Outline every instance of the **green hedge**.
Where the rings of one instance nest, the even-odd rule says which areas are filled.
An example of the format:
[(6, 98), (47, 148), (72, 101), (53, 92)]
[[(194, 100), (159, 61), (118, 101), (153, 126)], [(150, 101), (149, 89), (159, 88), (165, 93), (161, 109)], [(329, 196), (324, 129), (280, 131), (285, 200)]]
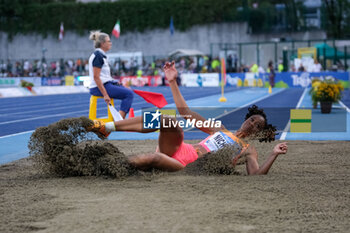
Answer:
[[(57, 35), (59, 30), (60, 23), (64, 22), (65, 31), (72, 31), (82, 34), (90, 30), (99, 29), (110, 34), (118, 18), (120, 20), (122, 33), (133, 31), (137, 31), (141, 32), (148, 29), (161, 28), (168, 28), (170, 23), (170, 17), (172, 16), (176, 30), (183, 31), (195, 25), (214, 23), (246, 21), (250, 28), (250, 32), (254, 33), (286, 30), (291, 31), (305, 30), (302, 16), (298, 16), (297, 11), (302, 12), (302, 2), (297, 2), (294, 5), (286, 2), (284, 12), (277, 11), (274, 4), (269, 1), (262, 0), (258, 8), (252, 8), (250, 1), (246, 0), (122, 0), (115, 2), (105, 2), (77, 3), (73, 0), (0, 0), (0, 31), (4, 31), (8, 33), (11, 39), (16, 33), (38, 33), (45, 36), (49, 34)], [(285, 29), (280, 26), (282, 21), (286, 22)]]
[(0, 30), (8, 32), (10, 36), (20, 33), (39, 33), (45, 35), (51, 33), (58, 34), (60, 22), (64, 22), (65, 31), (75, 31), (82, 34), (88, 30), (99, 29), (110, 34), (118, 18), (120, 20), (122, 33), (129, 31), (143, 31), (147, 29), (160, 28), (165, 28), (169, 27), (170, 17), (173, 17), (175, 29), (183, 31), (194, 25), (221, 22), (230, 22), (243, 20), (237, 9), (242, 1), (232, 0), (152, 0), (146, 1), (142, 0), (90, 3), (77, 3), (69, 1), (57, 2), (48, 1), (43, 4), (39, 1), (7, 0), (2, 0), (0, 4)]

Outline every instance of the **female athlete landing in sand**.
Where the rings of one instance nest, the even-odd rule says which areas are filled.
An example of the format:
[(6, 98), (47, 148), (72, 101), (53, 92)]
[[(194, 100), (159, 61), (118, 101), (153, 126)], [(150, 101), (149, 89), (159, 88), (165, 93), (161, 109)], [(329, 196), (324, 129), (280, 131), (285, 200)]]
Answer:
[[(140, 169), (156, 168), (167, 171), (178, 171), (184, 168), (188, 164), (193, 162), (208, 153), (220, 149), (223, 145), (234, 145), (238, 152), (232, 156), (232, 165), (235, 166), (238, 159), (243, 156), (246, 156), (246, 167), (248, 175), (256, 175), (267, 174), (273, 163), (279, 154), (284, 154), (288, 151), (286, 142), (277, 144), (268, 158), (263, 165), (259, 168), (258, 159), (258, 155), (256, 149), (242, 140), (247, 137), (261, 133), (265, 135), (260, 141), (270, 141), (274, 140), (275, 134), (275, 127), (268, 124), (265, 113), (255, 105), (250, 108), (245, 120), (238, 131), (232, 133), (223, 126), (219, 128), (211, 127), (199, 127), (200, 130), (210, 135), (198, 144), (187, 144), (183, 142), (184, 138), (183, 130), (179, 126), (167, 128), (161, 126), (158, 142), (158, 147), (156, 152), (147, 154), (136, 155), (129, 157), (129, 163)], [(101, 137), (108, 137), (111, 131), (130, 131), (146, 133), (155, 131), (157, 129), (143, 129), (142, 116), (123, 120), (122, 121), (105, 123), (99, 120), (95, 120), (91, 130)], [(175, 103), (179, 112), (185, 119), (199, 121), (207, 120), (197, 113), (190, 110), (185, 101), (177, 85), (176, 80), (178, 74), (174, 63), (167, 62), (163, 68), (167, 79), (168, 79)], [(167, 121), (176, 121), (176, 119), (168, 116), (162, 115), (161, 117)]]

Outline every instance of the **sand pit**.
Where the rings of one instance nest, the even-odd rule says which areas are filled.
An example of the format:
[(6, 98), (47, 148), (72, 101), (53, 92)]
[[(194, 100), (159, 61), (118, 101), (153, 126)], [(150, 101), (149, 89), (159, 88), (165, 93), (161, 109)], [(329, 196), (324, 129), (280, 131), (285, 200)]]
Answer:
[(97, 176), (104, 175), (116, 178), (121, 178), (136, 173), (136, 169), (127, 162), (127, 158), (119, 149), (108, 142), (104, 141), (92, 141), (93, 133), (87, 131), (94, 123), (86, 117), (80, 117), (78, 118), (70, 118), (61, 120), (46, 127), (38, 127), (32, 135), (28, 144), (29, 151), (29, 155), (32, 156), (36, 166), (44, 174), (61, 177), (80, 176)]
[[(238, 166), (237, 171), (240, 175), (226, 175), (194, 174), (186, 170), (175, 173), (149, 173), (117, 179), (106, 176), (82, 176), (62, 178), (41, 174), (33, 165), (32, 159), (23, 159), (0, 167), (0, 232), (348, 232), (350, 213), (350, 170), (350, 142), (318, 142), (290, 141), (288, 154), (280, 156), (267, 176), (245, 176), (245, 166)], [(143, 141), (109, 141), (127, 156), (131, 154), (154, 151), (157, 140)], [(255, 144), (260, 154), (259, 163), (263, 161), (268, 153), (277, 142)]]

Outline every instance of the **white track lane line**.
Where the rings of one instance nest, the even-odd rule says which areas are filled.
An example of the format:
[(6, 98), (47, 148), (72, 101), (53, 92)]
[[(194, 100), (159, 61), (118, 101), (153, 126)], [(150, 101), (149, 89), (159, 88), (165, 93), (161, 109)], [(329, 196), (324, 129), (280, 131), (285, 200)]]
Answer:
[(70, 112), (59, 114), (47, 115), (45, 116), (35, 117), (23, 119), (10, 121), (5, 122), (1, 122), (0, 125), (8, 124), (12, 123), (23, 122), (32, 120), (43, 119), (53, 117), (63, 116), (71, 114), (80, 113), (84, 113), (88, 112), (88, 109), (85, 110), (72, 112)]
[[(70, 107), (53, 108), (47, 109), (43, 109), (32, 111), (27, 111), (14, 113), (4, 114), (0, 114), (0, 117), (16, 115), (21, 115), (25, 113), (34, 113), (38, 112), (53, 111), (60, 109), (66, 109), (73, 108), (77, 108), (77, 106), (68, 106)], [(97, 111), (99, 111), (104, 110), (104, 106), (99, 106), (98, 108), (97, 106)], [(8, 123), (12, 123), (14, 121), (9, 121), (7, 122), (0, 122), (0, 126), (2, 124)], [(140, 104), (143, 104), (141, 100), (140, 102), (133, 103), (133, 106)], [(89, 110), (85, 110), (83, 111), (79, 111), (82, 112), (87, 111)], [(83, 107), (81, 108), (85, 109), (87, 108)], [(21, 120), (17, 120), (15, 121), (19, 121)]]
[[(20, 135), (34, 132), (36, 130), (29, 130), (31, 131), (27, 131), (13, 134), (2, 136), (0, 136), (0, 139), (5, 138), (16, 136)], [(138, 113), (141, 113), (141, 110), (138, 110), (134, 112), (136, 116)], [(108, 116), (103, 116), (106, 117)]]
[[(78, 96), (80, 97), (76, 102), (75, 100), (74, 102), (74, 98), (69, 97), (61, 98), (56, 98), (55, 101), (51, 101), (50, 103), (34, 102), (36, 101), (32, 102), (32, 101), (27, 103), (27, 101), (21, 105), (18, 105), (14, 107), (1, 106), (3, 107), (2, 109), (6, 108), (6, 112), (13, 109), (17, 110), (19, 108), (23, 109), (21, 110), (28, 109), (33, 109), (33, 107), (39, 107), (37, 106), (44, 107), (48, 106), (50, 107), (66, 105), (68, 101), (72, 101), (72, 98), (73, 100), (73, 102), (69, 102), (72, 104), (88, 104), (90, 103), (85, 101), (87, 100), (82, 97), (82, 96)], [(165, 98), (171, 97), (173, 95), (169, 94), (165, 93), (166, 94), (163, 94)], [(11, 103), (9, 103), (6, 105), (11, 105)], [(80, 93), (83, 94), (88, 94), (86, 93)], [(213, 94), (211, 95), (216, 95), (214, 94)], [(200, 97), (199, 97), (197, 98), (202, 98)], [(142, 101), (139, 102), (142, 103)], [(190, 94), (189, 92), (188, 95)], [(40, 101), (42, 100), (41, 98)], [(1, 109), (0, 112), (2, 111)]]
[[(273, 96), (286, 90), (287, 89), (282, 89), (275, 92), (276, 93), (269, 94), (265, 96), (263, 96), (246, 104), (245, 104), (240, 107), (236, 108), (232, 110), (222, 114), (215, 117), (214, 117), (215, 119), (225, 116), (242, 109), (255, 103), (265, 99)], [(185, 132), (190, 130), (194, 128), (193, 127), (185, 130), (184, 130)]]
[(0, 136), (0, 139), (6, 138), (14, 136), (16, 136), (20, 135), (34, 132), (34, 130), (29, 130), (31, 131), (27, 131), (13, 134), (10, 135)]
[[(87, 109), (88, 110), (84, 110), (78, 111), (70, 112), (59, 114), (55, 114), (43, 116), (28, 118), (21, 119), (9, 121), (4, 122), (0, 122), (0, 125), (2, 125), (10, 123), (22, 122), (32, 120), (43, 119), (51, 117), (62, 116), (67, 115), (73, 113), (83, 113), (89, 110)], [(138, 101), (140, 102), (135, 102), (134, 101), (133, 106), (140, 104), (143, 104), (143, 100)], [(48, 105), (51, 107), (52, 107), (56, 106), (53, 104)], [(8, 114), (0, 114), (0, 116), (5, 116)], [(21, 107), (16, 107), (16, 109), (20, 108)], [(101, 107), (100, 109), (96, 109), (98, 110), (102, 110)], [(59, 109), (57, 108), (56, 108), (52, 110)], [(38, 111), (42, 111), (40, 110), (35, 110)], [(86, 104), (85, 100), (84, 103), (85, 104)], [(81, 101), (77, 102), (80, 103), (80, 102)], [(46, 111), (46, 110), (47, 109), (43, 110)], [(60, 103), (59, 105), (61, 105)], [(22, 107), (21, 109), (23, 109)]]
[[(31, 111), (22, 111), (13, 113), (1, 114), (0, 113), (0, 117), (7, 116), (20, 115), (30, 113), (28, 114), (43, 112), (49, 111), (53, 111), (65, 109), (74, 108), (76, 109), (77, 107), (76, 105), (68, 106), (66, 105), (68, 104), (64, 104), (67, 106), (61, 107), (57, 107), (44, 109), (40, 109)], [(85, 108), (86, 110), (86, 106), (81, 106), (81, 108)]]
[[(37, 117), (28, 118), (17, 120), (2, 122), (0, 122), (0, 125), (3, 125), (12, 123), (23, 122), (32, 120), (43, 119), (53, 117), (62, 116), (77, 113), (83, 113), (88, 112), (88, 109), (86, 109), (86, 110), (70, 112), (59, 114), (55, 114), (43, 116)], [(12, 135), (12, 136), (17, 135), (19, 134), (12, 134), (10, 135), (8, 135), (0, 137), (0, 138), (4, 137), (8, 137)], [(139, 102), (133, 104), (138, 104), (143, 102), (141, 101)], [(26, 132), (31, 132), (29, 131), (28, 131)], [(202, 96), (201, 98), (203, 98)], [(98, 108), (97, 110), (99, 110)], [(25, 131), (24, 133), (26, 133)], [(20, 134), (22, 133), (18, 133)]]
[(348, 113), (350, 113), (350, 109), (341, 101), (339, 101), (339, 103), (342, 107), (346, 109)]
[[(28, 109), (29, 110), (40, 107), (46, 109), (44, 108), (49, 107), (66, 106), (69, 99), (71, 98), (64, 98), (59, 100), (52, 103), (33, 103), (32, 105), (26, 104), (23, 106), (7, 107), (3, 107), (3, 110), (0, 110), (0, 116), (4, 116), (8, 115), (10, 110), (17, 110), (19, 109), (24, 110)], [(71, 102), (70, 103), (71, 106), (78, 105), (84, 105), (88, 106), (89, 105), (89, 101), (86, 101), (86, 99), (82, 99), (84, 100), (79, 100)], [(139, 102), (133, 103), (133, 107), (135, 104), (142, 103), (144, 102), (141, 99)], [(5, 111), (7, 113), (1, 113), (1, 111)], [(166, 99), (169, 96), (165, 96)]]
[(41, 107), (49, 107), (66, 106), (68, 101), (72, 106), (72, 104), (76, 105), (81, 104), (89, 104), (89, 102), (85, 101), (77, 101), (73, 102), (66, 100), (59, 100), (61, 101), (56, 101), (53, 103), (49, 103), (41, 104), (41, 103), (30, 105), (29, 104), (27, 105), (21, 106), (17, 105), (13, 107), (4, 107), (4, 109), (3, 110), (7, 112), (10, 110), (17, 110), (20, 108), (21, 110), (30, 109)]
[(225, 116), (242, 109), (255, 103), (261, 101), (265, 99), (273, 96), (286, 90), (287, 89), (282, 89), (275, 92), (276, 93), (269, 94), (265, 96), (263, 96), (246, 104), (242, 105), (242, 106), (228, 112), (222, 114), (216, 117), (217, 118)]
[[(33, 120), (49, 118), (53, 117), (62, 116), (78, 113), (88, 113), (89, 110), (87, 109), (85, 110), (70, 112), (69, 112), (58, 114), (46, 115), (44, 116), (28, 118), (16, 120), (3, 122), (0, 122), (0, 125), (8, 124), (12, 123), (23, 122)], [(97, 111), (102, 110), (104, 109), (99, 108), (101, 109), (97, 109)]]
[[(283, 132), (279, 140), (285, 140), (287, 133), (290, 127), (290, 117), (286, 126), (283, 131)], [(296, 109), (300, 108), (300, 106), (308, 90), (308, 88), (305, 88), (304, 91), (297, 104)]]
[[(79, 94), (79, 98), (77, 98), (76, 97), (77, 101), (74, 101), (75, 98), (73, 97), (65, 97), (59, 98), (61, 97), (56, 98), (49, 103), (45, 103), (45, 102), (42, 97), (39, 99), (39, 103), (35, 101), (29, 101), (31, 102), (26, 101), (25, 103), (17, 105), (18, 106), (12, 107), (3, 106), (3, 108), (6, 108), (6, 111), (19, 108), (24, 109), (31, 109), (35, 106), (36, 107), (41, 106), (39, 107), (48, 106), (57, 106), (66, 105), (68, 101), (72, 104), (85, 104), (85, 103), (89, 104), (89, 99), (87, 103), (86, 100), (86, 99), (80, 95)], [(165, 98), (173, 96), (170, 94), (163, 94)], [(11, 106), (11, 103), (6, 104), (10, 106)], [(80, 93), (82, 94), (90, 94), (88, 93)], [(42, 96), (45, 97), (45, 95)], [(91, 95), (87, 96), (89, 97)], [(1, 109), (0, 111), (1, 113)]]

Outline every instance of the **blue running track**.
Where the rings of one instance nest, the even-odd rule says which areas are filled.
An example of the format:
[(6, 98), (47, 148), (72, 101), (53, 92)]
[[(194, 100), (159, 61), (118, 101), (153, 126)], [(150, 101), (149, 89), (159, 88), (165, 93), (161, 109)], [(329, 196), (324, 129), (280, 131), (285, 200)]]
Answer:
[[(218, 102), (221, 95), (220, 88), (199, 88), (181, 87), (181, 91), (189, 106), (192, 107), (210, 107), (221, 108), (216, 112), (212, 113), (211, 117), (221, 120), (227, 129), (238, 129), (242, 123), (247, 112), (247, 107), (255, 104), (265, 109), (269, 123), (276, 125), (282, 139), (313, 140), (350, 140), (349, 129), (349, 123), (346, 132), (330, 136), (324, 133), (311, 133), (307, 134), (303, 133), (298, 134), (286, 132), (282, 134), (282, 130), (288, 130), (288, 125), (290, 113), (290, 109), (306, 107), (307, 108), (311, 106), (311, 101), (306, 94), (307, 90), (294, 88), (284, 89), (275, 88), (271, 95), (266, 88), (249, 88), (245, 89), (229, 88), (225, 88), (225, 96), (228, 102)], [(90, 94), (87, 93), (81, 94), (52, 95), (12, 98), (0, 98), (1, 107), (0, 112), (0, 164), (5, 163), (28, 156), (27, 144), (31, 134), (37, 127), (45, 126), (65, 118), (84, 116), (88, 116)], [(114, 140), (135, 140), (156, 139), (159, 133), (153, 133), (145, 134), (125, 132), (115, 132), (110, 135), (109, 139)], [(158, 92), (163, 94), (169, 103), (166, 107), (175, 108), (169, 87), (158, 87), (156, 88), (147, 87), (139, 89), (149, 91)], [(135, 111), (135, 115), (140, 115), (142, 108), (154, 107), (147, 103), (140, 97), (136, 95), (132, 106)], [(205, 134), (196, 130), (185, 130), (185, 139), (200, 139), (205, 137)], [(106, 106), (102, 99), (98, 102), (97, 111), (97, 116), (104, 116), (108, 113)], [(342, 107), (349, 106), (350, 102), (349, 91), (344, 93), (343, 103)], [(350, 120), (350, 115), (349, 111), (347, 117), (348, 123)], [(120, 103), (118, 100), (115, 105), (118, 107)]]

